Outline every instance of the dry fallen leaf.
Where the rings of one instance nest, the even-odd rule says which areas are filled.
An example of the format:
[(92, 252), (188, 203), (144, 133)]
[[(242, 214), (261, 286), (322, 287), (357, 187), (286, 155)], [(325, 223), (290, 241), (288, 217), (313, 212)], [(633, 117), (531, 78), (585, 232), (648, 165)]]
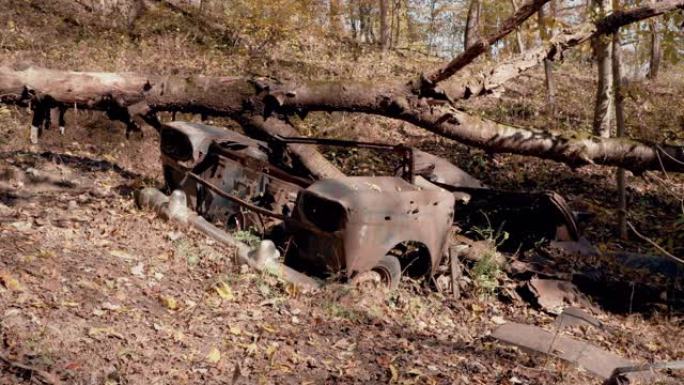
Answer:
[(231, 325), (229, 328), (230, 335), (231, 334), (237, 336), (239, 336), (242, 332), (239, 326), (235, 325)]
[(234, 295), (229, 285), (224, 282), (218, 282), (214, 287), (214, 289), (219, 296), (223, 299), (229, 301), (230, 301), (234, 299)]
[(8, 272), (3, 270), (4, 271), (0, 271), (0, 282), (3, 286), (9, 290), (14, 291), (23, 291), (24, 289), (20, 282), (16, 279)]
[(140, 277), (144, 276), (144, 264), (142, 263), (138, 263), (137, 265), (131, 268), (131, 274), (133, 274), (135, 276)]
[(160, 296), (159, 300), (163, 306), (170, 310), (177, 310), (178, 308), (178, 304), (176, 300), (176, 299), (171, 296)]
[(113, 337), (118, 338), (123, 340), (125, 339), (123, 335), (117, 332), (111, 327), (105, 328), (90, 328), (87, 332), (88, 336), (92, 338), (97, 340), (101, 340), (107, 337)]
[(390, 383), (395, 383), (397, 382), (399, 378), (399, 374), (398, 370), (394, 365), (390, 364), (389, 364), (389, 368), (391, 376), (390, 381)]
[(212, 363), (210, 364), (215, 364), (219, 362), (221, 358), (221, 352), (215, 347), (213, 347), (208, 354), (206, 358), (207, 362)]

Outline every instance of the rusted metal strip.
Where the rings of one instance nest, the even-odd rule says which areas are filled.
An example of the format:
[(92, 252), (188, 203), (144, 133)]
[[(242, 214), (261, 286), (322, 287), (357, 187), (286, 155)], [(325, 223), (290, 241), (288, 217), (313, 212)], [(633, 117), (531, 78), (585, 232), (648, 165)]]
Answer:
[(514, 323), (507, 323), (494, 330), (493, 337), (507, 343), (526, 349), (545, 354), (551, 355), (575, 364), (589, 372), (604, 379), (610, 378), (616, 368), (634, 366), (635, 363), (610, 352), (601, 349), (587, 342), (576, 339), (548, 331), (537, 326)]

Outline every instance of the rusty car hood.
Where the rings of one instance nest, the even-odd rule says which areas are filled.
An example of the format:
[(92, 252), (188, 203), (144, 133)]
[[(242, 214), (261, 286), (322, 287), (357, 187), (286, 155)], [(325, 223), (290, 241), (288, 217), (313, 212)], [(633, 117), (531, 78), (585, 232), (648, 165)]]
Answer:
[[(371, 269), (378, 260), (399, 244), (407, 242), (414, 242), (424, 245), (430, 252), (431, 268), (435, 268), (445, 251), (446, 239), (453, 220), (454, 198), (452, 194), (442, 189), (434, 189), (424, 190), (399, 178), (393, 177), (346, 177), (318, 181), (300, 192), (299, 203), (296, 211), (299, 219), (321, 228), (326, 226), (325, 220), (340, 221), (339, 216), (343, 216), (342, 223), (330, 232), (331, 237), (337, 238), (344, 252), (339, 254), (337, 263), (350, 274)], [(345, 210), (320, 211), (316, 219), (305, 213), (308, 202), (324, 206), (332, 202), (341, 205)]]

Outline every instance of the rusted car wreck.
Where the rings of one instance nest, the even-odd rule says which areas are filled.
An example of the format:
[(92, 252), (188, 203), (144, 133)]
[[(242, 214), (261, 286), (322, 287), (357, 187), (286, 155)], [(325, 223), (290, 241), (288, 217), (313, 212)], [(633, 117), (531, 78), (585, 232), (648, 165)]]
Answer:
[[(406, 146), (328, 139), (294, 138), (274, 138), (266, 143), (226, 129), (197, 123), (173, 122), (165, 125), (161, 132), (162, 163), (167, 187), (170, 191), (183, 190), (188, 199), (188, 206), (206, 219), (230, 231), (250, 230), (274, 241), (284, 256), (286, 265), (310, 275), (354, 280), (369, 272), (375, 272), (386, 286), (396, 288), (403, 273), (415, 277), (428, 276), (433, 273), (448, 250), (452, 229), (481, 225), (478, 215), (491, 226), (514, 235), (508, 238), (518, 247), (530, 239), (576, 238), (577, 228), (573, 216), (560, 196), (553, 194), (533, 194), (507, 193), (490, 189), (446, 160)], [(399, 160), (395, 176), (353, 176), (331, 179), (315, 180), (292, 164), (285, 149), (290, 143), (371, 149), (392, 154)]]

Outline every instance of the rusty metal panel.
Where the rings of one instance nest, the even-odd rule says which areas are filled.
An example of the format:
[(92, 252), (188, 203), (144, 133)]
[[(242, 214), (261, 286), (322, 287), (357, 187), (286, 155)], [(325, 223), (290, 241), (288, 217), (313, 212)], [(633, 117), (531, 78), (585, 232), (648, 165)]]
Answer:
[(554, 356), (577, 365), (587, 371), (604, 379), (610, 378), (614, 370), (621, 367), (633, 366), (635, 363), (610, 352), (601, 349), (589, 343), (546, 330), (536, 326), (514, 323), (508, 323), (498, 327), (492, 334), (493, 337), (507, 343), (529, 350)]
[[(300, 234), (298, 242), (309, 245), (316, 244), (331, 251), (310, 248), (301, 252), (300, 257), (318, 265), (327, 264), (343, 270), (349, 275), (372, 269), (378, 261), (394, 247), (404, 242), (416, 242), (425, 246), (429, 251), (432, 269), (436, 268), (444, 254), (448, 231), (453, 220), (454, 195), (442, 190), (423, 190), (401, 179), (393, 177), (348, 177), (319, 181), (300, 193), (295, 213), (298, 220), (320, 228), (330, 234), (327, 245), (305, 237), (320, 237), (314, 234)], [(337, 256), (331, 255), (335, 249)]]
[(567, 306), (577, 305), (594, 310), (594, 307), (586, 296), (582, 293), (577, 288), (573, 283), (567, 281), (552, 279), (545, 279), (533, 278), (527, 283), (526, 288), (534, 297), (538, 305), (545, 311), (555, 314), (560, 314)]

